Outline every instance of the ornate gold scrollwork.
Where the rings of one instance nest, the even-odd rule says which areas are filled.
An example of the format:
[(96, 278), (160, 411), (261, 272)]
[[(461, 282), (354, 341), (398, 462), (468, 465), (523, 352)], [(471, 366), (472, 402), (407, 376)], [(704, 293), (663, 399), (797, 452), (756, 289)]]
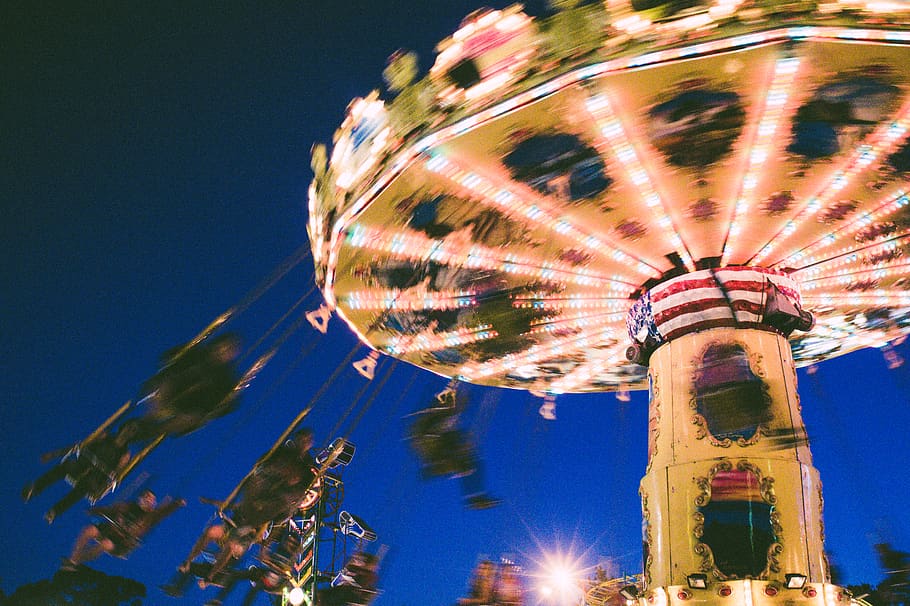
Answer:
[(789, 360), (789, 366), (792, 382), (792, 390), (795, 397), (796, 407), (798, 412), (801, 413), (802, 409), (801, 400), (798, 392), (796, 388), (797, 386), (797, 371), (795, 361), (791, 356)]
[(822, 486), (820, 479), (817, 484), (818, 499), (819, 515), (818, 517), (819, 521), (820, 539), (823, 545), (825, 541), (825, 527), (823, 518), (824, 502)]
[(701, 512), (697, 511), (693, 514), (693, 518), (695, 522), (693, 529), (693, 533), (696, 538), (700, 538), (703, 536), (704, 528), (704, 516)]
[(710, 468), (708, 476), (694, 479), (701, 492), (695, 498), (695, 505), (698, 507), (705, 507), (711, 500), (711, 483), (716, 475), (720, 472), (732, 471), (732, 463), (728, 460), (723, 460)]
[[(706, 506), (711, 502), (712, 490), (712, 482), (718, 473), (732, 471), (734, 467), (731, 461), (725, 459), (718, 462), (710, 468), (707, 476), (693, 478), (699, 490), (693, 501), (697, 508), (693, 515), (693, 534), (697, 540), (693, 548), (695, 553), (701, 557), (700, 571), (711, 574), (715, 579), (723, 581), (735, 578), (727, 575), (717, 567), (712, 548), (701, 540), (704, 534), (705, 516), (699, 509)], [(759, 493), (763, 501), (772, 507), (770, 514), (770, 522), (775, 541), (768, 547), (767, 553), (766, 566), (756, 578), (760, 580), (767, 580), (770, 573), (780, 571), (779, 557), (783, 550), (782, 541), (783, 530), (780, 520), (780, 514), (774, 507), (778, 501), (773, 487), (774, 479), (770, 477), (765, 477), (757, 466), (746, 460), (739, 460), (735, 467), (736, 471), (747, 472), (753, 475), (758, 483)]]
[(660, 420), (661, 416), (660, 411), (661, 404), (660, 395), (659, 378), (657, 372), (652, 372), (649, 377), (649, 383), (651, 387), (651, 391), (649, 411), (648, 458), (645, 474), (650, 472), (655, 457), (658, 451), (658, 439), (660, 435)]
[(764, 502), (770, 505), (777, 505), (777, 498), (773, 488), (774, 479), (769, 477), (763, 477), (761, 470), (756, 466), (748, 461), (744, 460), (739, 460), (736, 466), (737, 471), (747, 471), (752, 473), (758, 480), (760, 493)]
[(700, 572), (712, 574), (717, 580), (726, 580), (729, 578), (721, 572), (715, 565), (713, 553), (708, 545), (699, 541), (694, 548), (695, 553), (703, 558), (699, 568)]
[(642, 504), (642, 514), (644, 527), (643, 540), (647, 548), (647, 554), (644, 563), (644, 576), (645, 586), (651, 585), (651, 566), (653, 561), (652, 548), (652, 537), (650, 516), (650, 512), (648, 506), (648, 495), (640, 488), (639, 492)]
[(768, 549), (767, 558), (768, 564), (761, 574), (760, 579), (766, 580), (771, 572), (778, 573), (780, 572), (780, 564), (779, 557), (783, 550), (782, 544), (778, 542), (774, 542)]
[[(772, 418), (769, 412), (767, 417), (757, 424), (755, 431), (751, 437), (747, 438), (741, 436), (734, 440), (728, 437), (718, 438), (713, 435), (709, 429), (707, 419), (699, 412), (697, 386), (703, 371), (701, 362), (695, 368), (690, 378), (689, 403), (690, 408), (693, 412), (691, 423), (697, 426), (695, 438), (699, 440), (707, 438), (712, 445), (717, 447), (728, 448), (734, 443), (742, 447), (753, 445), (758, 442), (762, 435), (768, 435)], [(706, 353), (712, 348), (724, 346), (735, 346), (740, 348), (745, 352), (749, 366), (750, 371), (762, 381), (762, 396), (770, 409), (771, 399), (766, 381), (767, 373), (764, 367), (762, 354), (758, 352), (753, 352), (743, 343), (736, 341), (712, 341), (704, 346), (696, 360), (703, 361)]]

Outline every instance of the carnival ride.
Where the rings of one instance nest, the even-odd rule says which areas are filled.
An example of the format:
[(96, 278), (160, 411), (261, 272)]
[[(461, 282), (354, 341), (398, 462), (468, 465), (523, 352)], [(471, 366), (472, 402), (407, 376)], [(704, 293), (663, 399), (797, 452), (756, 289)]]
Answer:
[[(373, 379), (381, 353), (461, 382), (526, 390), (541, 397), (540, 416), (556, 419), (556, 398), (562, 393), (650, 391), (648, 467), (641, 484), (645, 550), (642, 575), (596, 584), (585, 596), (588, 603), (713, 601), (764, 602), (779, 596), (808, 601), (848, 602), (848, 594), (830, 583), (823, 547), (821, 490), (801, 421), (795, 369), (864, 347), (880, 347), (890, 367), (903, 363), (892, 346), (905, 339), (910, 323), (910, 208), (907, 192), (910, 30), (901, 4), (848, 2), (554, 2), (551, 16), (533, 20), (519, 6), (473, 12), (440, 49), (429, 75), (417, 80), (415, 56), (396, 52), (385, 71), (390, 100), (377, 93), (353, 101), (331, 149), (314, 147), (308, 230), (316, 279), (326, 304), (278, 330), (311, 293), (307, 293), (237, 361), (244, 369), (206, 410), (183, 417), (157, 400), (158, 388), (147, 388), (66, 453), (49, 480), (67, 477), (92, 503), (115, 489), (165, 438), (184, 435), (233, 410), (236, 399), (305, 321), (324, 334), (334, 313), (372, 350), (352, 365), (365, 379)], [(321, 468), (310, 499), (288, 520), (275, 520), (276, 535), (260, 535), (250, 577), (225, 575), (226, 586), (241, 577), (285, 601), (310, 600), (344, 579), (333, 542), (332, 560), (316, 569), (318, 539), (371, 541), (376, 535), (360, 518), (340, 509), (342, 486), (339, 475)], [(169, 356), (159, 375), (188, 354), (218, 342), (216, 335), (307, 254), (301, 248), (254, 292)], [(95, 464), (92, 445), (136, 423), (138, 453), (106, 465)], [(331, 436), (359, 406), (348, 437), (392, 372), (360, 388)], [(355, 348), (326, 380), (275, 445), (283, 444), (356, 355)], [(331, 461), (345, 453), (343, 440), (328, 447)], [(245, 482), (216, 507), (223, 515)]]
[(379, 352), (464, 382), (528, 390), (545, 397), (540, 414), (555, 419), (555, 397), (564, 393), (650, 389), (649, 460), (641, 485), (645, 550), (643, 581), (622, 588), (625, 599), (647, 604), (705, 602), (768, 603), (778, 596), (807, 602), (848, 603), (851, 596), (831, 582), (823, 545), (821, 486), (805, 439), (796, 387), (796, 369), (865, 347), (879, 347), (898, 365), (890, 348), (910, 331), (909, 196), (910, 24), (905, 4), (864, 2), (555, 2), (552, 16), (532, 21), (519, 7), (474, 12), (443, 44), (428, 77), (417, 80), (413, 55), (399, 51), (385, 70), (391, 99), (383, 102), (378, 92), (352, 102), (330, 150), (314, 148), (308, 231), (325, 304), (311, 319), (322, 330), (333, 311), (374, 351), (360, 363), (363, 371), (374, 367)]

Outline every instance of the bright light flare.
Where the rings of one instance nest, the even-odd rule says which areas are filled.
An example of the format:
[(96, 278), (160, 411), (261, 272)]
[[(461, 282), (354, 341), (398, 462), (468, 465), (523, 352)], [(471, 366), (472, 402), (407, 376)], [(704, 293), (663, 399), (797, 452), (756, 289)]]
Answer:
[(585, 573), (579, 566), (578, 562), (565, 555), (555, 555), (551, 554), (545, 556), (541, 569), (537, 576), (539, 580), (537, 590), (545, 603), (565, 605), (578, 604), (584, 593)]
[(289, 591), (287, 595), (288, 602), (293, 606), (301, 606), (306, 600), (306, 596), (304, 591), (299, 587), (295, 587)]
[(570, 591), (576, 587), (575, 577), (576, 575), (575, 571), (563, 566), (558, 566), (551, 571), (550, 581), (553, 583), (554, 587), (562, 593)]

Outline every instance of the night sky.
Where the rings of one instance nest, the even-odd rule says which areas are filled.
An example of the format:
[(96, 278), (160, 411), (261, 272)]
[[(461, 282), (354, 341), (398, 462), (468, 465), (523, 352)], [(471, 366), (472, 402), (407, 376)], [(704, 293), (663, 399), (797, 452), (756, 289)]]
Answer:
[[(41, 515), (64, 492), (61, 484), (25, 505), (18, 496), (23, 485), (43, 472), (41, 453), (78, 441), (114, 412), (156, 369), (160, 353), (195, 336), (220, 313), (239, 303), (305, 242), (305, 196), (310, 181), (309, 150), (315, 142), (329, 142), (350, 100), (380, 86), (386, 57), (401, 46), (418, 51), (424, 72), (432, 64), (434, 44), (452, 32), (477, 3), (468, 0), (311, 2), (294, 3), (94, 3), (89, 7), (2, 8), (0, 56), (0, 182), (3, 191), (0, 408), (2, 483), (0, 490), (0, 586), (5, 592), (52, 575), (86, 521), (83, 502), (48, 527)], [(523, 392), (473, 388), (465, 425), (478, 436), (491, 492), (505, 501), (498, 509), (464, 510), (456, 481), (418, 479), (418, 466), (404, 437), (408, 414), (424, 406), (446, 380), (383, 357), (374, 383), (354, 402), (366, 382), (346, 364), (307, 419), (321, 444), (348, 430), (359, 451), (345, 473), (345, 508), (370, 522), (388, 549), (381, 574), (379, 606), (448, 605), (464, 592), (472, 569), (480, 557), (511, 556), (533, 573), (544, 552), (570, 552), (586, 566), (609, 563), (614, 573), (640, 573), (640, 504), (636, 490), (646, 462), (647, 402), (643, 391), (622, 403), (613, 396), (561, 396), (555, 423), (538, 416), (539, 399)], [(872, 546), (883, 539), (910, 550), (904, 507), (909, 499), (910, 368), (889, 371), (879, 350), (866, 350), (822, 364), (814, 375), (799, 372), (803, 411), (824, 485), (827, 550), (848, 583), (879, 582), (881, 575)], [(336, 318), (325, 336), (306, 325), (288, 337), (277, 356), (247, 392), (238, 411), (189, 436), (165, 442), (125, 484), (142, 477), (159, 493), (185, 496), (190, 504), (164, 522), (129, 560), (102, 557), (94, 567), (146, 583), (151, 604), (194, 604), (214, 595), (193, 589), (179, 602), (159, 591), (213, 512), (196, 497), (224, 497), (354, 349), (355, 360), (367, 351)], [(303, 295), (308, 310), (321, 303), (307, 258), (229, 325), (250, 348)], [(353, 402), (358, 408), (329, 436)], [(541, 14), (543, 1), (528, 4), (529, 13)]]

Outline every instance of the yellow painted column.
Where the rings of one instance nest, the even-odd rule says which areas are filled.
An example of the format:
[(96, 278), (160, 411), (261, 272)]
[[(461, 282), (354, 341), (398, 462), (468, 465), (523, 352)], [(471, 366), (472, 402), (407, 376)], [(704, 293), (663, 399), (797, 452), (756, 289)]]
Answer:
[[(806, 441), (791, 350), (786, 339), (776, 332), (756, 329), (714, 328), (681, 336), (659, 346), (649, 360), (650, 399), (648, 468), (641, 482), (645, 559), (642, 600), (647, 603), (699, 601), (750, 604), (758, 600), (795, 600), (832, 604), (849, 598), (840, 589), (830, 585), (823, 548), (822, 497), (821, 484)], [(805, 587), (787, 589), (787, 574), (806, 576)], [(697, 583), (704, 578), (706, 588), (690, 588), (690, 574)]]

